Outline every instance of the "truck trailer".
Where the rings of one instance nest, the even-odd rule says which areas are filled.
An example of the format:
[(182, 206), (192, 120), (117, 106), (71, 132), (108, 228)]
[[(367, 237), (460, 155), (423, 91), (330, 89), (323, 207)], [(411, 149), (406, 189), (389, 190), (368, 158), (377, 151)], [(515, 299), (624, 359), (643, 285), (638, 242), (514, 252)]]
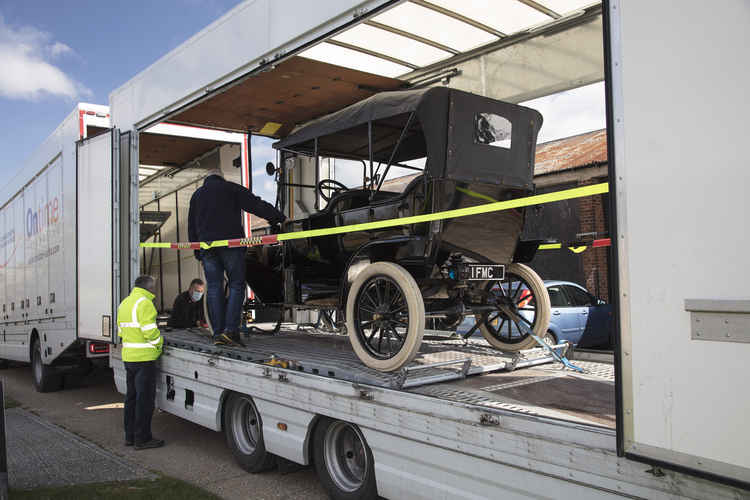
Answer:
[[(750, 465), (744, 421), (750, 407), (742, 369), (748, 354), (748, 305), (742, 248), (747, 247), (743, 116), (750, 112), (745, 96), (746, 66), (750, 7), (738, 0), (707, 10), (702, 2), (563, 1), (333, 0), (314, 2), (247, 0), (111, 94), (112, 130), (78, 145), (78, 158), (110, 158), (101, 183), (116, 185), (111, 198), (91, 199), (101, 214), (96, 233), (82, 235), (101, 253), (89, 266), (99, 283), (112, 283), (111, 295), (95, 298), (112, 307), (86, 307), (87, 323), (79, 323), (78, 338), (111, 343), (110, 361), (118, 391), (125, 392), (125, 374), (116, 337), (114, 307), (155, 258), (170, 288), (180, 274), (157, 254), (177, 251), (192, 259), (177, 220), (171, 234), (145, 231), (144, 204), (171, 191), (178, 214), (202, 175), (200, 160), (215, 147), (226, 148), (229, 142), (196, 146), (190, 137), (155, 140), (148, 128), (166, 124), (281, 139), (303, 124), (382, 91), (443, 85), (517, 103), (599, 81), (606, 84), (610, 252), (610, 297), (615, 315), (614, 354), (584, 354), (571, 361), (585, 373), (560, 369), (545, 347), (508, 356), (471, 341), (425, 341), (414, 364), (387, 374), (368, 369), (355, 359), (343, 336), (290, 324), (248, 336), (248, 348), (217, 348), (197, 332), (163, 329), (165, 343), (157, 384), (158, 408), (224, 434), (237, 462), (250, 473), (292, 463), (313, 465), (332, 498), (748, 498)], [(285, 157), (287, 210), (308, 211), (320, 201), (301, 189), (332, 164)], [(153, 189), (144, 168), (157, 155), (183, 182)], [(241, 178), (249, 185), (251, 153), (241, 152)], [(143, 249), (143, 236), (165, 243), (171, 248)]]
[[(0, 197), (0, 291), (2, 338), (0, 342), (0, 362), (7, 365), (8, 361), (31, 362), (34, 385), (39, 392), (55, 391), (62, 387), (65, 373), (87, 371), (96, 363), (106, 365), (109, 352), (109, 343), (89, 340), (77, 334), (92, 328), (101, 333), (102, 325), (86, 322), (86, 314), (79, 314), (79, 304), (89, 307), (89, 297), (101, 294), (101, 282), (94, 288), (86, 288), (87, 271), (85, 263), (91, 253), (84, 241), (81, 246), (78, 229), (89, 224), (87, 206), (99, 204), (98, 195), (109, 201), (113, 185), (98, 184), (93, 172), (78, 168), (77, 143), (92, 139), (110, 129), (110, 115), (108, 106), (79, 103), (48, 138), (29, 157), (25, 166), (3, 188)], [(110, 312), (113, 304), (109, 301), (94, 315), (99, 322), (103, 311)]]

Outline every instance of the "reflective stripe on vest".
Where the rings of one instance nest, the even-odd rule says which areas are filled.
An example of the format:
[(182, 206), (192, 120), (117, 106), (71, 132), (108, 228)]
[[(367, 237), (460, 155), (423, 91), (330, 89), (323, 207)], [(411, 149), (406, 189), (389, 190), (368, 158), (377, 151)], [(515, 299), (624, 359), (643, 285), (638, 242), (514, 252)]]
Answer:
[[(119, 323), (118, 328), (138, 328), (143, 332), (149, 331), (157, 328), (156, 322), (142, 326), (141, 326), (138, 320), (137, 313), (138, 305), (147, 298), (140, 296), (133, 306), (131, 314), (132, 322), (125, 322)], [(158, 349), (158, 345), (161, 341), (161, 337), (151, 341), (147, 341), (147, 343), (137, 343), (123, 342), (123, 348), (147, 349), (149, 348)]]
[(131, 313), (132, 322), (126, 323), (125, 322), (119, 323), (119, 328), (139, 328), (143, 331), (147, 331), (155, 328), (158, 326), (154, 323), (147, 325), (141, 326), (138, 320), (137, 313), (137, 309), (140, 302), (141, 302), (147, 299), (144, 297), (139, 297), (133, 306)]
[[(157, 347), (156, 345), (149, 343), (124, 343), (121, 345), (125, 348), (152, 348), (156, 349)], [(154, 342), (158, 342), (158, 340)]]

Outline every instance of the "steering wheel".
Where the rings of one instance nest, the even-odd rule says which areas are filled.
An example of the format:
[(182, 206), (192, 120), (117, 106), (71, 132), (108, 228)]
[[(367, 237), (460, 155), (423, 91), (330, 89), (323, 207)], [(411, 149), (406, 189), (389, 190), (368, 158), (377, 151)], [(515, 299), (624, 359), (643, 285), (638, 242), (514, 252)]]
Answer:
[(325, 189), (334, 191), (334, 194), (337, 194), (342, 191), (347, 191), (350, 189), (340, 182), (333, 179), (325, 179), (318, 182), (317, 187), (318, 192), (320, 195), (326, 202), (330, 202), (331, 197), (326, 195), (323, 191)]

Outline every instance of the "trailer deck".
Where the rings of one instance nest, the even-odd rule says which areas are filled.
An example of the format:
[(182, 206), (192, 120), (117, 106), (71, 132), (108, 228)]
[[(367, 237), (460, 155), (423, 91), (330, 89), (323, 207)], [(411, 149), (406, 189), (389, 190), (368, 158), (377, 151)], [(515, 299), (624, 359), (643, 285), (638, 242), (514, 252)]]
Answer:
[(275, 334), (251, 334), (243, 337), (246, 347), (214, 346), (207, 332), (197, 329), (163, 331), (165, 345), (220, 357), (266, 364), (364, 385), (401, 390), (435, 398), (487, 408), (505, 410), (609, 428), (615, 428), (614, 371), (612, 364), (596, 361), (575, 361), (576, 365), (584, 369), (582, 374), (566, 369), (542, 348), (513, 353), (502, 352), (494, 349), (482, 339), (460, 340), (424, 340), (416, 360), (399, 372), (385, 373), (368, 368), (356, 357), (346, 336), (327, 333), (315, 333), (294, 330), (287, 327)]

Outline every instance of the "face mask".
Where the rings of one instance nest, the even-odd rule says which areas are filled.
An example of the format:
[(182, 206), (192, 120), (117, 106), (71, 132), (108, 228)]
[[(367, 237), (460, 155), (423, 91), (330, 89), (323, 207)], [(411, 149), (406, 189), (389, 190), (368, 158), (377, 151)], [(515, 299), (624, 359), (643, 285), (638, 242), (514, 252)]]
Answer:
[(191, 294), (192, 299), (196, 302), (198, 301), (202, 298), (203, 294), (202, 292), (194, 291)]

